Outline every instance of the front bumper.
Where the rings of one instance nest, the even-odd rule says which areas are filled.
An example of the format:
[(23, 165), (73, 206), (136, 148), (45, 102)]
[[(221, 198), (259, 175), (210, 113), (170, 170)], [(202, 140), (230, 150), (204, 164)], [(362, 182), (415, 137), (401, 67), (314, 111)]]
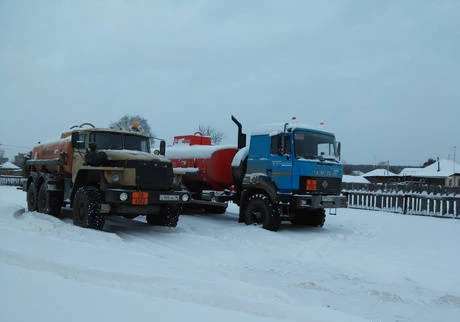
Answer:
[(188, 192), (184, 191), (163, 191), (151, 190), (141, 191), (126, 189), (118, 189), (112, 188), (104, 191), (104, 200), (102, 201), (101, 212), (107, 213), (110, 212), (122, 214), (143, 214), (157, 212), (160, 207), (167, 206), (181, 205), (190, 201), (190, 196)]
[(292, 197), (293, 199), (291, 204), (298, 208), (347, 208), (347, 197), (340, 195), (293, 195)]

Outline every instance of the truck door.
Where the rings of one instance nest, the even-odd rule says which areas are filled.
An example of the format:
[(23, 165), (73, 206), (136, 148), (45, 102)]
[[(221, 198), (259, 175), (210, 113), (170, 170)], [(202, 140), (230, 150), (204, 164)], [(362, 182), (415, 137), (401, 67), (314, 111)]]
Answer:
[(291, 141), (291, 136), (286, 133), (282, 133), (277, 135), (271, 136), (271, 144), (269, 160), (267, 172), (277, 186), (280, 192), (292, 192), (292, 171), (293, 169), (292, 164)]
[(74, 151), (73, 155), (72, 170), (72, 182), (75, 182), (75, 178), (79, 168), (83, 165), (85, 161), (84, 158), (88, 144), (87, 139), (88, 141), (88, 137), (87, 133), (78, 132), (74, 132), (73, 134), (72, 132), (72, 144)]

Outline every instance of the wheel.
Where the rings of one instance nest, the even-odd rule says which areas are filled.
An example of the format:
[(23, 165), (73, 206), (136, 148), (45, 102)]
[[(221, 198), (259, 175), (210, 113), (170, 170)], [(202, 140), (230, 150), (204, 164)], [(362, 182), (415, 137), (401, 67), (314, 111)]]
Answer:
[(82, 187), (77, 190), (74, 198), (73, 205), (73, 223), (78, 226), (91, 229), (102, 230), (104, 226), (105, 222), (105, 216), (100, 213), (101, 205), (101, 195), (100, 191), (96, 188), (92, 187)]
[(62, 203), (62, 192), (51, 191), (51, 192), (47, 190), (47, 183), (42, 183), (39, 189), (37, 206), (38, 212), (49, 214), (55, 216), (60, 217), (60, 210)]
[(63, 204), (63, 192), (57, 191), (59, 192), (54, 191), (53, 192), (49, 192), (48, 199), (48, 204), (50, 212), (48, 213), (59, 218), (63, 217), (62, 213), (61, 212), (61, 208)]
[(148, 214), (147, 217), (147, 222), (151, 225), (158, 225), (172, 227), (176, 227), (179, 219), (180, 207), (174, 206), (170, 206), (168, 207), (162, 207), (159, 214)]
[(217, 206), (206, 206), (205, 208), (205, 212), (208, 214), (223, 214), (225, 213), (227, 209), (227, 205), (223, 206), (219, 206), (221, 205)]
[(37, 190), (36, 186), (34, 182), (31, 182), (29, 186), (27, 192), (27, 203), (28, 211), (36, 211), (37, 209)]
[(298, 215), (293, 219), (291, 219), (291, 223), (294, 225), (308, 225), (308, 221), (306, 216), (302, 216)]
[(280, 217), (279, 212), (275, 210), (272, 204), (269, 199), (265, 196), (261, 196), (257, 195), (252, 197), (248, 202), (244, 217), (246, 225), (257, 224), (262, 224), (262, 228), (272, 231), (277, 231), (280, 227), (281, 221)]
[(323, 209), (317, 209), (319, 210), (315, 211), (313, 215), (311, 215), (309, 225), (316, 227), (323, 227), (323, 226), (325, 222), (325, 210)]
[(38, 193), (37, 208), (38, 212), (43, 213), (48, 213), (47, 205), (48, 203), (48, 199), (46, 187), (46, 183), (42, 183), (39, 188)]
[(167, 207), (163, 207), (160, 209), (161, 225), (171, 227), (176, 227), (179, 219), (179, 214), (180, 208), (176, 206), (169, 206)]
[(311, 210), (297, 211), (296, 216), (295, 218), (291, 220), (291, 223), (295, 225), (304, 225), (316, 227), (321, 227), (324, 225), (325, 221), (325, 210), (323, 209), (313, 209), (315, 210)]
[(151, 225), (155, 225), (156, 226), (161, 225), (161, 218), (159, 214), (147, 214), (146, 219), (147, 223)]

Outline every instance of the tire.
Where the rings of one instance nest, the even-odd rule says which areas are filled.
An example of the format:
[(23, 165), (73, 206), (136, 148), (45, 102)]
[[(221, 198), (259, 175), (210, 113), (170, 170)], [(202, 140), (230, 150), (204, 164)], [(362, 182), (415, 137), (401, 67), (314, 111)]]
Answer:
[(171, 227), (176, 227), (179, 219), (179, 216), (180, 208), (176, 206), (171, 206), (167, 207), (162, 207), (159, 214), (148, 214), (147, 217), (147, 222), (151, 225), (157, 225)]
[(60, 218), (60, 210), (62, 203), (62, 193), (54, 191), (51, 192), (47, 190), (47, 184), (43, 182), (39, 189), (37, 201), (37, 208), (39, 212), (52, 215)]
[(223, 206), (206, 206), (205, 208), (205, 212), (208, 214), (223, 214), (225, 213), (227, 209), (227, 205)]
[(105, 222), (105, 216), (100, 213), (101, 205), (101, 195), (100, 191), (96, 188), (92, 187), (82, 187), (77, 190), (74, 198), (73, 205), (73, 223), (77, 226), (99, 230), (103, 229)]
[(319, 227), (323, 227), (323, 226), (325, 222), (325, 210), (323, 209), (319, 209), (312, 215), (309, 224), (310, 226)]
[(57, 191), (59, 192), (54, 191), (53, 192), (49, 192), (49, 196), (48, 198), (50, 214), (58, 218), (62, 218), (63, 214), (61, 212), (61, 208), (63, 204), (63, 192)]
[(281, 223), (279, 212), (275, 210), (273, 206), (268, 197), (264, 196), (256, 196), (251, 199), (248, 202), (244, 216), (244, 220), (246, 225), (257, 224), (262, 224), (262, 227), (267, 230), (274, 231), (279, 230)]
[(161, 225), (161, 218), (159, 214), (149, 214), (146, 216), (146, 220), (148, 224), (152, 225), (157, 226)]
[(28, 211), (32, 212), (37, 210), (37, 190), (36, 186), (34, 182), (31, 182), (27, 190), (27, 203)]
[(291, 220), (291, 223), (295, 225), (303, 225), (317, 227), (321, 227), (324, 225), (325, 221), (325, 210), (323, 209), (313, 209), (315, 210), (298, 211), (295, 218)]

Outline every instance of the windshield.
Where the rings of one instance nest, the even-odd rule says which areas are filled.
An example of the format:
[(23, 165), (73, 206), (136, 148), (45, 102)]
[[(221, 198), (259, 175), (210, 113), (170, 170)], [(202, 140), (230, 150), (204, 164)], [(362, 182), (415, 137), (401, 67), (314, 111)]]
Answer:
[(126, 134), (119, 133), (101, 132), (93, 132), (90, 136), (90, 142), (96, 143), (97, 149), (103, 149), (120, 150), (122, 149), (139, 151), (146, 152), (150, 152), (149, 146), (149, 142), (148, 138), (141, 136)]
[(336, 161), (338, 158), (338, 153), (337, 153), (335, 137), (332, 135), (327, 134), (303, 131), (294, 131), (294, 146), (295, 154), (296, 158), (313, 159), (328, 160), (332, 160)]

